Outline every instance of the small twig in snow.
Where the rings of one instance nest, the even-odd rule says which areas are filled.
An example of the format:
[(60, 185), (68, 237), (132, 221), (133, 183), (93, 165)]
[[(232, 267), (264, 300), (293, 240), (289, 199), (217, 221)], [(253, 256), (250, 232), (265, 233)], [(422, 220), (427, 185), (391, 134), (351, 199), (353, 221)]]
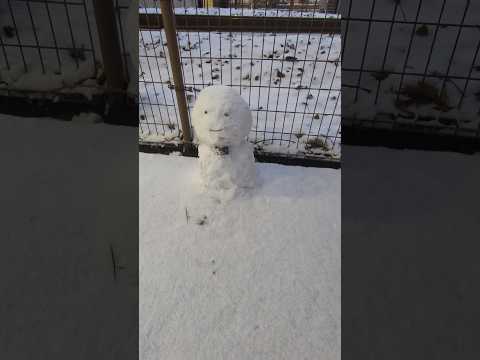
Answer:
[(267, 139), (263, 140), (259, 140), (254, 142), (254, 144), (262, 143), (263, 142), (272, 141), (273, 144), (273, 141), (285, 141), (293, 143), (294, 143), (296, 142), (292, 140), (282, 139)]
[(353, 88), (359, 88), (357, 89), (362, 90), (368, 93), (371, 93), (372, 91), (370, 89), (361, 87), (359, 86), (344, 84), (342, 84), (342, 87)]
[(113, 275), (115, 281), (116, 279), (116, 274), (117, 266), (114, 252), (113, 247), (110, 243), (110, 250), (112, 263), (113, 269)]

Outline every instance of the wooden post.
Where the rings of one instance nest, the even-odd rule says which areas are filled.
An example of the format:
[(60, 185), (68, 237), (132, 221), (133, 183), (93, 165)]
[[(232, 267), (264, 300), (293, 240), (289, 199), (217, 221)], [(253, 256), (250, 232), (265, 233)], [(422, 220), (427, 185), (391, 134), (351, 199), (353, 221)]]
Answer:
[(327, 10), (332, 12), (336, 11), (338, 14), (339, 10), (337, 7), (337, 0), (328, 0), (327, 3)]
[(127, 83), (124, 72), (120, 45), (113, 0), (94, 0), (94, 4), (95, 16), (100, 44), (105, 75), (108, 88), (112, 92), (118, 92), (126, 89)]
[(192, 146), (192, 139), (187, 105), (182, 72), (182, 64), (180, 58), (176, 34), (175, 21), (175, 16), (173, 11), (172, 0), (162, 0), (160, 3), (164, 28), (165, 33), (167, 40), (167, 47), (168, 49), (174, 85), (181, 123), (183, 135), (183, 141), (187, 152), (191, 150)]
[(229, 6), (229, 1), (227, 0), (217, 0), (216, 3), (217, 7), (222, 8), (228, 8)]

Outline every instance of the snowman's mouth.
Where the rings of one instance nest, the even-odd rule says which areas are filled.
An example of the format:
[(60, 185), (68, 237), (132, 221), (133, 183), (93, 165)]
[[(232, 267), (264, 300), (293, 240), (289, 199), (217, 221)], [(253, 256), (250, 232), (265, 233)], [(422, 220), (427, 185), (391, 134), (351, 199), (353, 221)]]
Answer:
[(220, 128), (222, 129), (209, 129), (210, 132), (220, 132), (224, 130), (224, 128)]

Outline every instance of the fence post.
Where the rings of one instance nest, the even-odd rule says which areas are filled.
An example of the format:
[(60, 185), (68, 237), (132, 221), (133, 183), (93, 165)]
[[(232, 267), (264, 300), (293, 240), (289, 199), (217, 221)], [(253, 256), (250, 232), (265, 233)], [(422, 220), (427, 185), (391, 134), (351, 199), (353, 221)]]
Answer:
[(326, 7), (328, 11), (335, 12), (339, 12), (337, 6), (338, 8), (337, 0), (329, 0), (327, 1), (327, 5)]
[(178, 105), (183, 135), (183, 140), (186, 152), (191, 151), (192, 147), (192, 138), (190, 130), (190, 126), (182, 71), (182, 66), (180, 58), (176, 34), (175, 21), (175, 17), (171, 0), (162, 0), (160, 3), (164, 28), (172, 71), (177, 102)]
[(113, 0), (94, 0), (95, 17), (100, 43), (104, 71), (108, 88), (113, 92), (117, 92), (126, 89), (127, 83), (124, 72), (117, 25)]

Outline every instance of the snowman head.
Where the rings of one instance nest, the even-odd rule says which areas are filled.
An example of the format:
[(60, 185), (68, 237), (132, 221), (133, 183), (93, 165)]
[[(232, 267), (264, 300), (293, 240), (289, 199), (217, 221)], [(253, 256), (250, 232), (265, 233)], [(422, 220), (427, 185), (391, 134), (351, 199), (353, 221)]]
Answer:
[(203, 89), (199, 94), (196, 102), (192, 111), (192, 124), (199, 143), (212, 146), (226, 146), (239, 144), (247, 137), (252, 125), (252, 117), (248, 105), (238, 93), (233, 89), (227, 86), (215, 85)]

